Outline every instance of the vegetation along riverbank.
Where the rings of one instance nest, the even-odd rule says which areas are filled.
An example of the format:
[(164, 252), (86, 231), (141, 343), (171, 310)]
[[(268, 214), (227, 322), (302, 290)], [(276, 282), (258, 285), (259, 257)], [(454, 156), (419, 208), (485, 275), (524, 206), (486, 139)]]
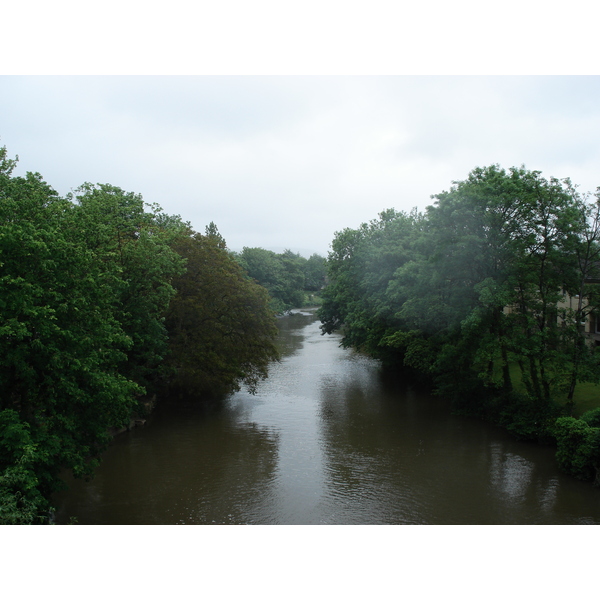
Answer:
[(453, 402), (455, 410), (493, 420), (521, 438), (556, 443), (559, 466), (576, 477), (598, 483), (600, 470), (600, 373), (597, 348), (600, 343), (600, 218), (598, 195), (580, 194), (571, 182), (548, 179), (526, 169), (477, 168), (446, 192), (438, 193), (424, 213), (387, 210), (369, 223), (337, 233), (327, 260), (316, 254), (307, 259), (288, 250), (280, 254), (257, 247), (232, 253), (213, 222), (200, 234), (177, 215), (166, 215), (158, 205), (147, 206), (139, 195), (108, 184), (86, 184), (62, 198), (36, 172), (14, 177), (15, 162), (0, 150), (0, 524), (47, 523), (52, 494), (64, 485), (59, 474), (66, 469), (81, 478), (91, 477), (114, 433), (145, 417), (151, 399), (167, 395), (225, 396), (243, 385), (253, 392), (276, 358), (276, 316), (297, 307), (323, 302), (319, 311), (323, 334), (343, 329), (343, 344), (380, 359), (385, 367), (419, 379)]
[(149, 399), (158, 393), (191, 392), (201, 396), (226, 394), (244, 384), (251, 389), (266, 375), (269, 363), (278, 356), (274, 343), (277, 330), (267, 290), (250, 278), (226, 246), (213, 223), (200, 235), (178, 216), (167, 215), (157, 206), (146, 206), (140, 196), (110, 185), (85, 184), (65, 198), (60, 197), (36, 172), (20, 178), (12, 175), (16, 163), (2, 147), (0, 151), (0, 505), (0, 523), (47, 523), (51, 494), (63, 486), (59, 473), (67, 468), (77, 477), (90, 477), (113, 433), (130, 424), (133, 415), (143, 419)]
[(556, 444), (559, 467), (576, 477), (600, 483), (600, 379), (599, 351), (600, 223), (599, 195), (581, 194), (569, 180), (546, 179), (538, 172), (494, 166), (474, 169), (464, 181), (455, 182), (449, 191), (438, 193), (424, 213), (386, 210), (371, 222), (337, 232), (328, 261), (328, 284), (320, 314), (324, 334), (342, 328), (343, 344), (380, 359), (389, 368), (405, 371), (452, 400), (456, 411), (486, 418), (504, 427), (519, 438)]

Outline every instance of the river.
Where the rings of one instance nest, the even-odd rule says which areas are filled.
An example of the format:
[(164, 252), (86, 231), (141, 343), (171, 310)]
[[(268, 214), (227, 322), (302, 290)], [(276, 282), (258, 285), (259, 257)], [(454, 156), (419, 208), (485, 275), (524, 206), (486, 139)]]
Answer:
[(205, 404), (163, 401), (145, 425), (115, 438), (91, 482), (68, 480), (69, 490), (56, 495), (57, 523), (109, 524), (600, 524), (600, 490), (558, 472), (552, 448), (516, 441), (500, 429), (480, 421), (452, 415), (446, 401), (385, 380), (376, 361), (339, 347), (339, 335), (322, 336), (313, 311), (303, 311), (279, 320), (282, 361), (273, 364), (268, 377), (253, 396), (243, 390), (220, 402)]

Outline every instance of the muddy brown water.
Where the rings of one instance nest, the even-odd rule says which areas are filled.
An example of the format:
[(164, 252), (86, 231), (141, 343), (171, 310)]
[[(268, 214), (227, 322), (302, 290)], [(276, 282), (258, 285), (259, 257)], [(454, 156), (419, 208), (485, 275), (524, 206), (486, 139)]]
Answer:
[(57, 522), (66, 524), (72, 516), (81, 524), (600, 524), (600, 490), (558, 472), (552, 448), (512, 440), (504, 431), (481, 421), (452, 415), (445, 401), (384, 380), (378, 362), (339, 347), (340, 336), (322, 336), (312, 310), (279, 319), (282, 356), (254, 397), (243, 390), (224, 401), (207, 405), (163, 401), (145, 426), (116, 437), (91, 482), (67, 480), (71, 489), (56, 496)]

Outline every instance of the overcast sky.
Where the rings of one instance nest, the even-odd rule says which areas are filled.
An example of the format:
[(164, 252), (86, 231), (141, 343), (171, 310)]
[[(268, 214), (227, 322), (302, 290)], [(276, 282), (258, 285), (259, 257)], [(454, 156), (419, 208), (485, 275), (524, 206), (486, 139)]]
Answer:
[(37, 171), (62, 195), (84, 182), (109, 183), (141, 194), (146, 202), (157, 202), (169, 213), (179, 214), (199, 231), (214, 220), (231, 249), (253, 246), (325, 255), (336, 231), (373, 219), (387, 207), (407, 211), (431, 204), (430, 196), (450, 187), (452, 181), (465, 178), (472, 168), (496, 163), (539, 170), (546, 176), (569, 177), (585, 191), (594, 191), (600, 182), (600, 76), (98, 76), (4, 76), (0, 78), (0, 144), (19, 157), (18, 173)]

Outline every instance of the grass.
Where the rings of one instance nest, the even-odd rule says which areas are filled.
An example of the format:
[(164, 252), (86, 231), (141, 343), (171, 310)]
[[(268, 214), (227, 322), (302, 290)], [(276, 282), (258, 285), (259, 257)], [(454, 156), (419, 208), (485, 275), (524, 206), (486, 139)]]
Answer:
[(306, 300), (305, 299), (304, 307), (317, 307), (321, 306), (323, 301), (321, 297), (313, 293), (309, 292), (305, 292), (305, 296)]
[(600, 385), (592, 383), (578, 383), (575, 390), (574, 399), (575, 403), (574, 412), (574, 416), (578, 417), (585, 412), (600, 407)]
[[(600, 385), (592, 383), (578, 383), (575, 390), (574, 399), (574, 407), (573, 416), (578, 417), (590, 410), (600, 407)], [(525, 391), (521, 378), (521, 374), (518, 365), (512, 364), (510, 368), (511, 377), (515, 389), (519, 391)], [(565, 397), (564, 402), (567, 402)]]

